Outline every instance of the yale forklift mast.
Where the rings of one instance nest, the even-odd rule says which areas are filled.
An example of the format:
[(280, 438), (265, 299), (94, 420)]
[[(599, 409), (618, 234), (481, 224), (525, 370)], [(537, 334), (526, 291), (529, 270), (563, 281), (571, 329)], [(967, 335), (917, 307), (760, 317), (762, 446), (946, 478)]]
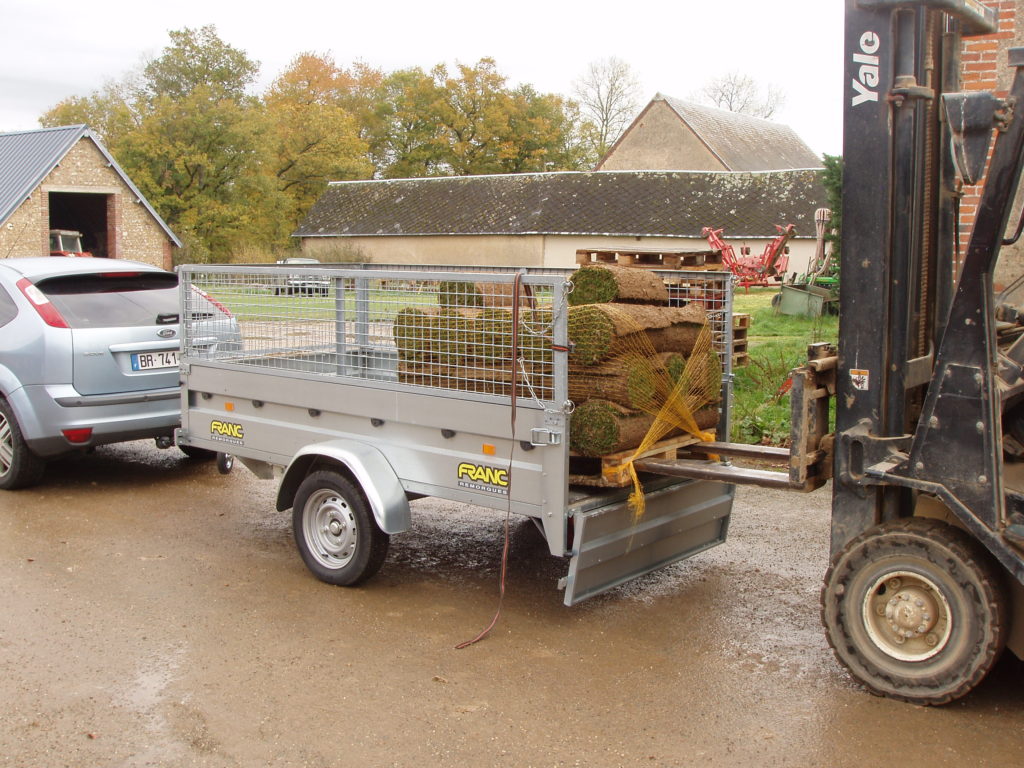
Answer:
[[(963, 38), (998, 31), (996, 11), (978, 0), (846, 0), (842, 232), (838, 350), (830, 344), (812, 344), (807, 365), (792, 371), (790, 449), (714, 442), (691, 445), (675, 459), (637, 459), (637, 471), (810, 491), (833, 479), (831, 561), (821, 593), (823, 624), (837, 659), (873, 693), (922, 704), (943, 704), (967, 693), (987, 675), (1006, 646), (1024, 660), (1024, 323), (1024, 305), (1015, 305), (1023, 277), (996, 295), (993, 276), (1001, 248), (1024, 232), (1024, 216), (1009, 241), (1003, 241), (1024, 162), (1024, 47), (1008, 51), (1013, 83), (1005, 99), (984, 92), (960, 93), (960, 52)], [(959, 202), (964, 187), (983, 181), (983, 192), (965, 253), (959, 246)], [(715, 456), (789, 461), (788, 472), (774, 472), (705, 460)], [(835, 431), (829, 434), (829, 403), (835, 395)]]
[[(838, 661), (875, 693), (924, 704), (943, 704), (971, 690), (992, 668), (1006, 644), (1024, 657), (1024, 464), (1014, 465), (1005, 448), (1024, 424), (1024, 333), (1010, 294), (996, 295), (992, 279), (1020, 177), (1024, 142), (1024, 49), (1011, 49), (1008, 65), (1015, 72), (1009, 97), (959, 92), (961, 38), (997, 31), (996, 12), (978, 0), (847, 0), (845, 33), (844, 166), (840, 326), (834, 385), (836, 394), (831, 561), (822, 592), (822, 617)], [(983, 194), (965, 253), (958, 247), (958, 201), (961, 188), (984, 177)]]

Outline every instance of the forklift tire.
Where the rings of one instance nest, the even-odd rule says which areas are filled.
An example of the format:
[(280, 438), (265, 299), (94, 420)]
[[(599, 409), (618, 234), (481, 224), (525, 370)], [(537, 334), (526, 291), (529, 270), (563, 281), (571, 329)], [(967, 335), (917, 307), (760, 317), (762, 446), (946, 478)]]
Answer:
[(832, 560), (822, 592), (822, 619), (829, 642), (839, 662), (874, 694), (923, 705), (943, 705), (970, 692), (995, 664), (1005, 644), (1008, 625), (1006, 596), (999, 571), (986, 550), (961, 530), (935, 519), (907, 518), (880, 525), (855, 538)]
[(321, 581), (338, 586), (354, 586), (372, 577), (381, 567), (388, 551), (389, 535), (380, 529), (361, 490), (347, 478), (333, 471), (315, 471), (305, 478), (296, 492), (293, 507), (293, 531), (300, 554), (309, 570)]

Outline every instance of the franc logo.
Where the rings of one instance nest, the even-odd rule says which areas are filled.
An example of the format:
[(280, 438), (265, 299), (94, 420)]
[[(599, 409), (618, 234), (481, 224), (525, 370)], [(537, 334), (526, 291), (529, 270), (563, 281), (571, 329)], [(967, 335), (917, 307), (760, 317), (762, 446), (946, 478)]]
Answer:
[(461, 487), (503, 495), (508, 494), (509, 478), (509, 470), (466, 462), (461, 462), (458, 467), (458, 483)]
[(242, 445), (244, 440), (244, 427), (240, 424), (232, 422), (217, 420), (212, 420), (210, 424), (210, 433), (211, 439), (234, 444)]

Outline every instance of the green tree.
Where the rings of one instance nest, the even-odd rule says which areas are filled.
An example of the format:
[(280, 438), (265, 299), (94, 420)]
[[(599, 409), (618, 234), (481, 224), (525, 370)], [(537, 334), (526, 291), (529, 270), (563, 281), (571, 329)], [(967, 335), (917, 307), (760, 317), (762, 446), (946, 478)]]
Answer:
[(825, 238), (832, 244), (833, 260), (833, 271), (837, 274), (840, 261), (840, 251), (842, 220), (842, 194), (843, 172), (843, 157), (824, 154), (823, 159), (824, 168), (823, 183), (825, 187), (828, 206), (832, 212), (832, 216), (830, 225), (831, 231)]
[(266, 237), (269, 224), (266, 212), (280, 206), (271, 191), (259, 183), (265, 128), (260, 112), (230, 99), (212, 100), (207, 89), (200, 87), (185, 99), (157, 98), (138, 129), (124, 138), (119, 147), (119, 159), (142, 192), (189, 246), (186, 256), (190, 262), (229, 258), (232, 247), (242, 239)]
[(264, 180), (262, 170), (267, 157), (267, 126), (259, 102), (245, 92), (258, 73), (258, 64), (220, 39), (211, 25), (197, 30), (186, 29), (170, 33), (171, 44), (143, 69), (138, 109), (142, 117), (137, 128), (118, 143), (118, 158), (141, 190), (188, 245), (185, 257), (191, 261), (230, 258), (231, 250), (244, 240), (273, 240), (274, 220), (285, 207), (275, 189)]
[(144, 85), (153, 98), (165, 97), (177, 100), (186, 99), (202, 88), (204, 98), (214, 101), (225, 99), (241, 102), (246, 99), (246, 89), (255, 81), (259, 71), (258, 63), (248, 58), (244, 51), (233, 47), (220, 39), (213, 24), (196, 29), (186, 28), (168, 33), (172, 43), (165, 47), (160, 57), (149, 62), (143, 69)]
[(437, 121), (436, 116), (441, 98), (432, 78), (417, 67), (391, 73), (385, 77), (378, 90), (375, 108), (366, 126), (371, 159), (375, 168), (375, 175), (382, 178), (408, 178), (445, 175), (450, 173), (443, 156), (442, 130)]

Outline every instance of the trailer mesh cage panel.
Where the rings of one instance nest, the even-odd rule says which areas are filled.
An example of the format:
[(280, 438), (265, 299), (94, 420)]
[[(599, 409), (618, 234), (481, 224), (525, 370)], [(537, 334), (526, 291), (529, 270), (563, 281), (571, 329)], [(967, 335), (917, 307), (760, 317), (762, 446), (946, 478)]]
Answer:
[[(182, 348), (185, 360), (244, 368), (274, 369), (283, 374), (310, 377), (350, 377), (374, 386), (423, 388), (464, 398), (491, 400), (510, 397), (514, 386), (524, 405), (561, 409), (566, 402), (567, 316), (572, 270), (542, 269), (375, 267), (368, 265), (322, 265), (308, 267), (291, 264), (286, 267), (186, 265), (180, 268), (183, 322)], [(724, 273), (667, 271), (662, 274), (674, 306), (698, 303), (707, 311), (716, 349), (730, 380), (732, 340), (730, 275)], [(235, 317), (241, 334), (241, 344), (223, 345), (201, 333), (212, 309)]]

